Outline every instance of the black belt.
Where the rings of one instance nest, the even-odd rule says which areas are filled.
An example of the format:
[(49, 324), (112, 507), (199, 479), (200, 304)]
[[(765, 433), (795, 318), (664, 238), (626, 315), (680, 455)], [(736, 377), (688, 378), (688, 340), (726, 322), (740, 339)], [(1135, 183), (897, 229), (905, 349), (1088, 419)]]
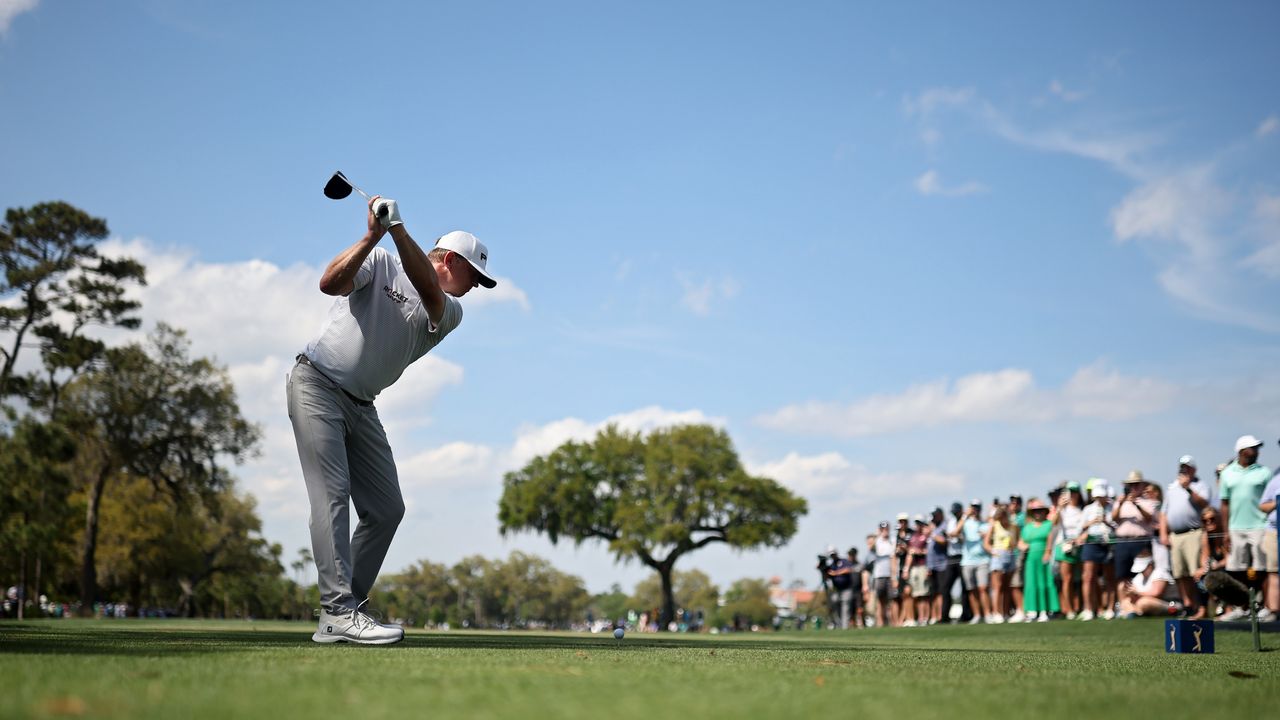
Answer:
[[(373, 405), (372, 401), (363, 400), (355, 396), (343, 388), (335, 382), (334, 384), (353, 402), (364, 407), (370, 407)], [(296, 356), (297, 363), (306, 364), (322, 376), (333, 382), (332, 379), (328, 378), (323, 372), (319, 371), (305, 354), (300, 354)]]
[(1204, 529), (1202, 528), (1190, 528), (1185, 530), (1179, 531), (1175, 531), (1171, 530), (1170, 533), (1174, 535), (1180, 535)]

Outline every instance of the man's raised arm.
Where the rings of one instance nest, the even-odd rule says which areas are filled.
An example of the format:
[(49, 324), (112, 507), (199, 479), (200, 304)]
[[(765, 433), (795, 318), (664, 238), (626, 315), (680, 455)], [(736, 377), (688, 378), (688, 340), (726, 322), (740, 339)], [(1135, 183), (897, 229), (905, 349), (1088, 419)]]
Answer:
[(372, 210), (373, 198), (369, 202), (368, 229), (365, 235), (357, 242), (337, 255), (326, 268), (320, 280), (320, 290), (329, 296), (348, 295), (354, 288), (354, 280), (361, 265), (370, 252), (378, 243), (386, 231), (377, 220)]
[(378, 221), (391, 235), (395, 242), (402, 266), (406, 275), (425, 305), (432, 327), (437, 326), (443, 317), (446, 302), (444, 293), (440, 286), (438, 276), (433, 265), (426, 254), (407, 232), (399, 214), (396, 201), (375, 196), (370, 201), (371, 217), (376, 216)]

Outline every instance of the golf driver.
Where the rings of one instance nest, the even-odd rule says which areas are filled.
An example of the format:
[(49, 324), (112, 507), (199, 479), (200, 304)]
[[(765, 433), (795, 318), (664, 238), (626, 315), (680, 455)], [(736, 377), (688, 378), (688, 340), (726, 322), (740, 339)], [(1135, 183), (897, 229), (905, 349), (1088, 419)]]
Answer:
[(326, 197), (337, 200), (347, 198), (353, 189), (368, 200), (370, 196), (358, 187), (354, 186), (341, 171), (336, 171), (326, 184), (323, 191)]
[[(347, 177), (340, 171), (336, 171), (325, 185), (323, 191), (326, 197), (337, 200), (347, 198), (351, 193), (353, 189), (367, 200), (371, 199), (369, 195), (349, 181)], [(378, 216), (385, 216), (388, 209), (384, 206), (378, 209)]]

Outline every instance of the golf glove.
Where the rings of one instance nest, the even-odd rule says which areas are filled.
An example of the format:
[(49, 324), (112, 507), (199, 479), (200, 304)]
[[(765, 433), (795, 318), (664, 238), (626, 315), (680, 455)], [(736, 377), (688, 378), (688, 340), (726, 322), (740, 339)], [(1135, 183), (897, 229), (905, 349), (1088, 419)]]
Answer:
[(373, 210), (380, 223), (385, 229), (389, 229), (394, 226), (403, 224), (398, 210), (398, 206), (395, 200), (384, 198), (380, 198), (374, 205)]

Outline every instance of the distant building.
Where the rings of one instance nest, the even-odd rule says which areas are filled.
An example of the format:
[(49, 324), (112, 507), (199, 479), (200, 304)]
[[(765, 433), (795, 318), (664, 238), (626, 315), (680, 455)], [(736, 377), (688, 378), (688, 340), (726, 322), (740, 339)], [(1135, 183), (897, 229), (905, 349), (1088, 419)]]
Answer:
[(769, 586), (769, 598), (771, 603), (777, 610), (779, 617), (791, 617), (798, 614), (812, 602), (815, 596), (815, 590), (805, 589), (803, 581), (793, 580), (786, 588), (782, 584), (782, 580), (779, 576), (770, 577)]

